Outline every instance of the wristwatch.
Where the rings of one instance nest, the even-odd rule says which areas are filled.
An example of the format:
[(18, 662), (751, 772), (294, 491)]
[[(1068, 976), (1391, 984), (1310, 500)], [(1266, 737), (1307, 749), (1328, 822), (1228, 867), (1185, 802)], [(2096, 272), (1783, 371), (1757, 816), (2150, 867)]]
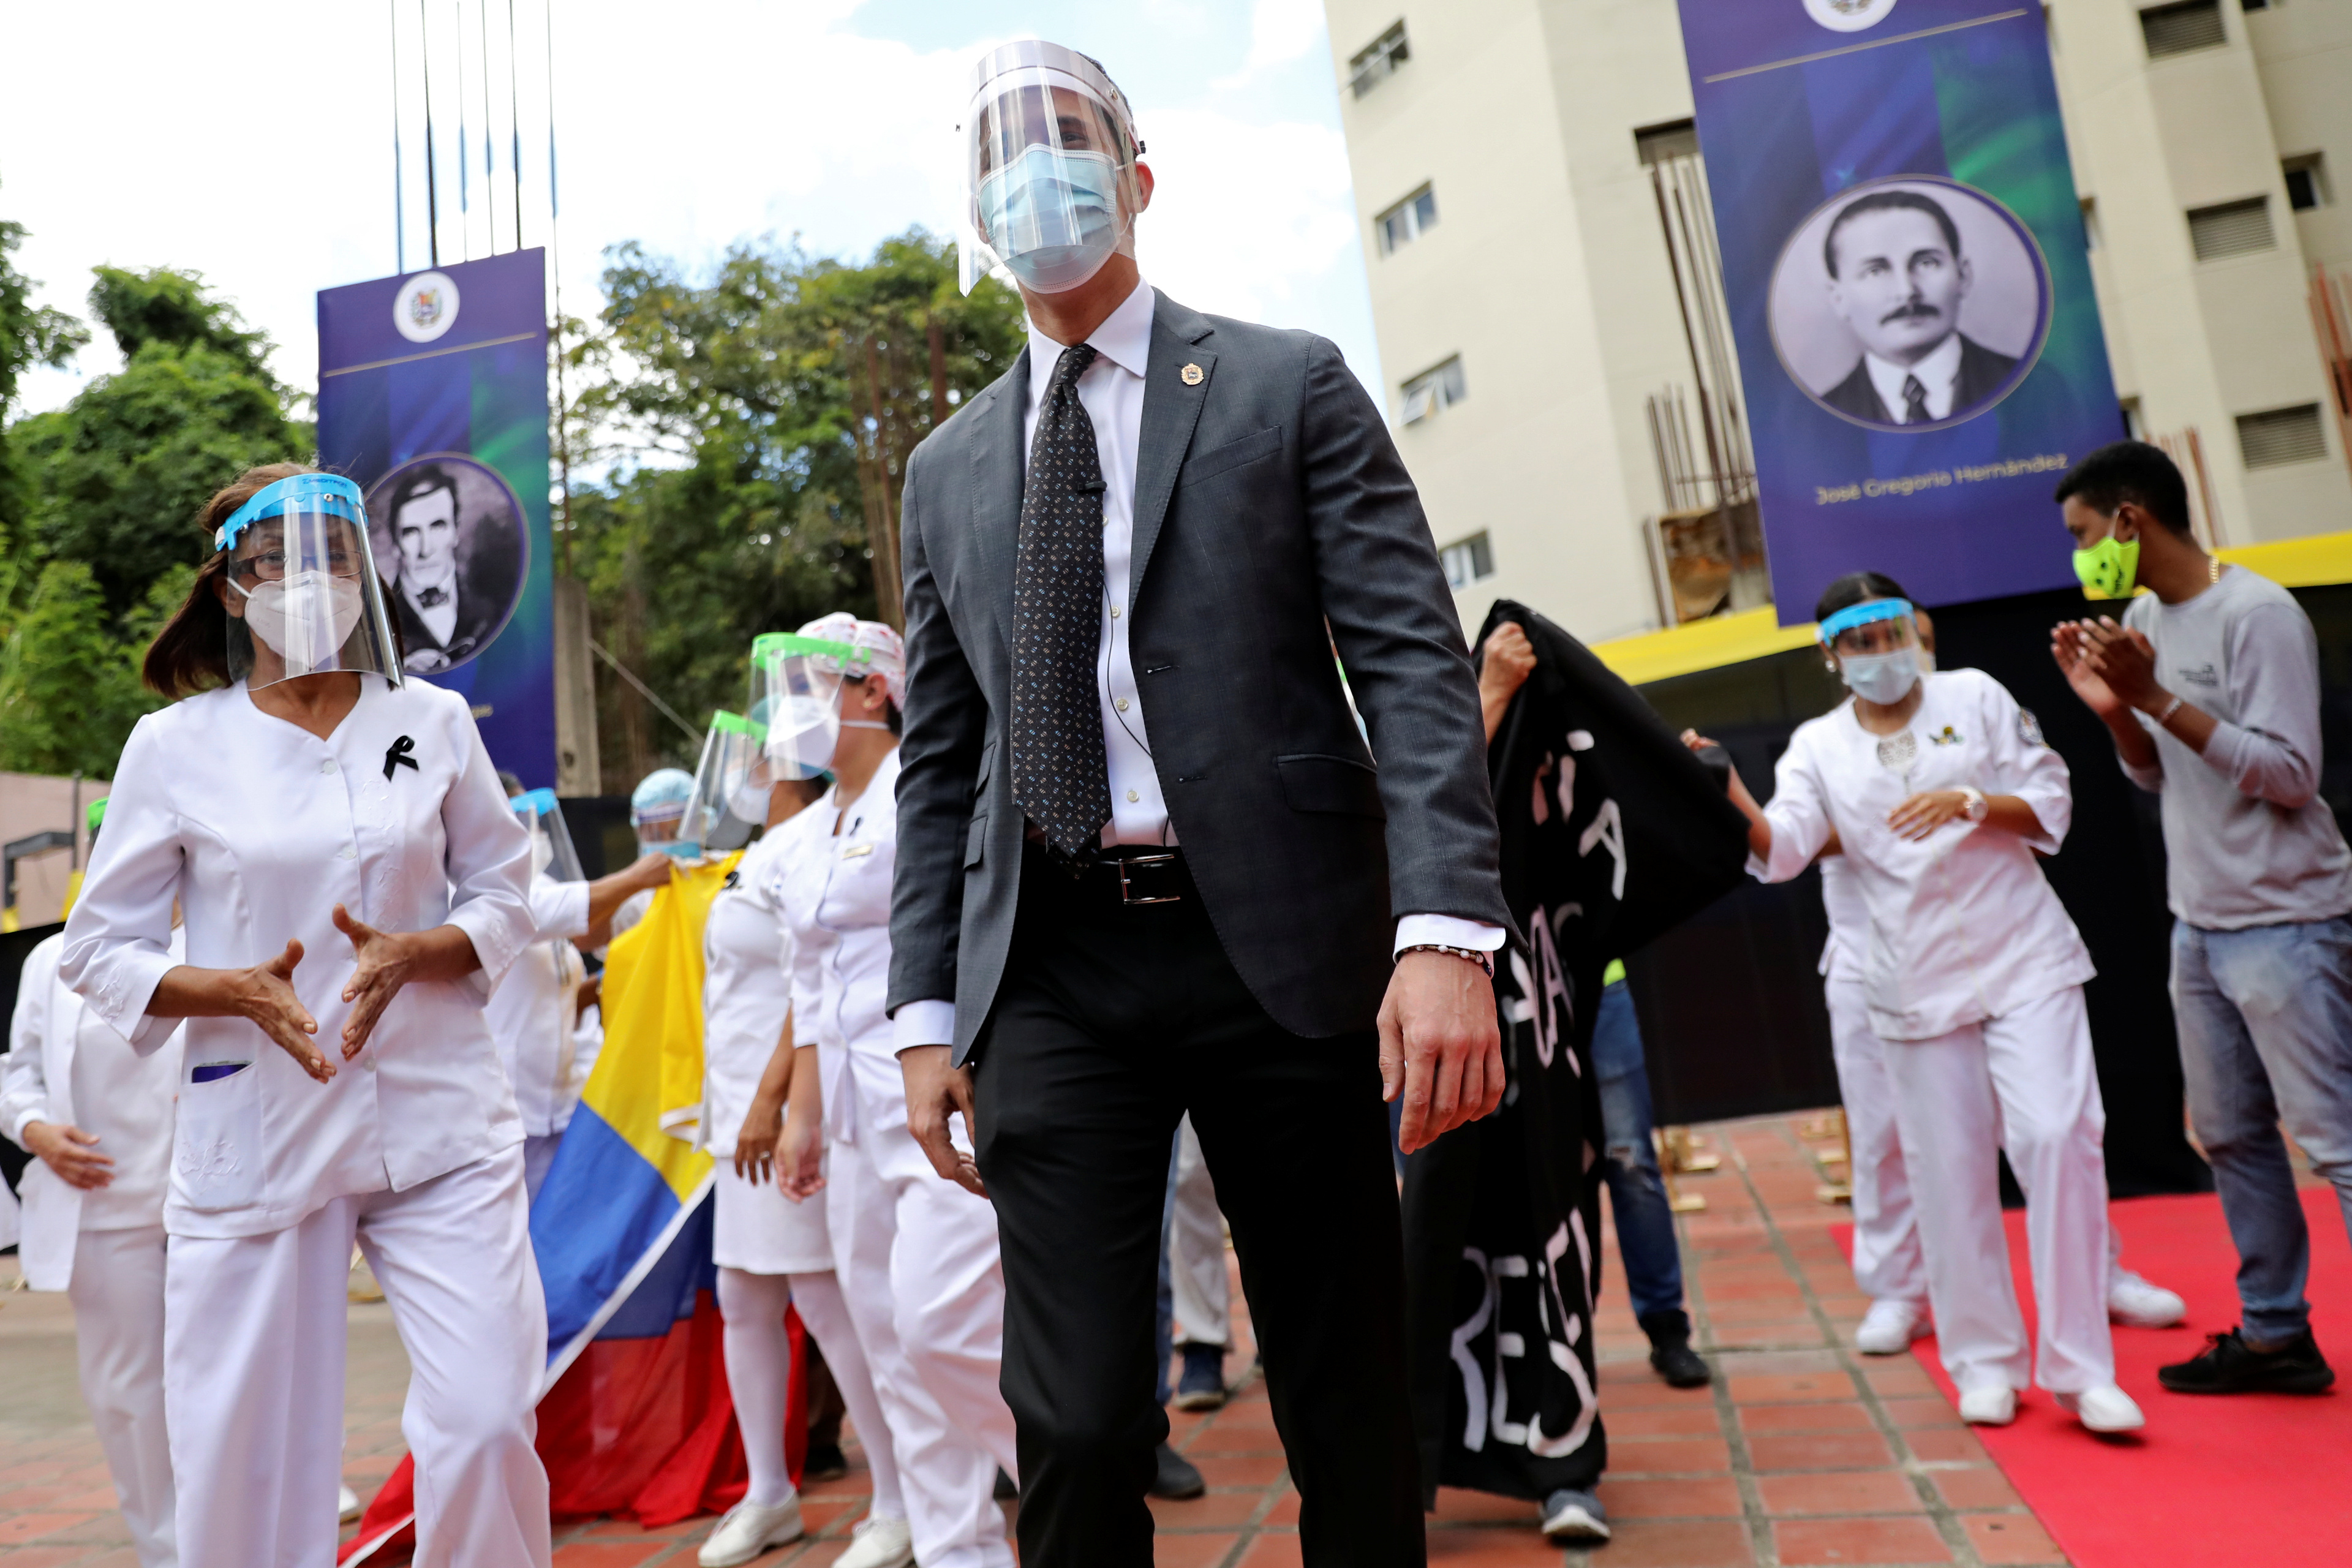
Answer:
[(1972, 785), (1961, 785), (1958, 791), (1965, 797), (1964, 816), (1972, 823), (1982, 823), (1989, 814), (1989, 802), (1983, 792)]
[(1473, 963), (1482, 968), (1490, 979), (1495, 975), (1495, 964), (1492, 953), (1462, 947), (1437, 943), (1415, 943), (1402, 949), (1396, 956), (1413, 952), (1432, 952), (1449, 955)]

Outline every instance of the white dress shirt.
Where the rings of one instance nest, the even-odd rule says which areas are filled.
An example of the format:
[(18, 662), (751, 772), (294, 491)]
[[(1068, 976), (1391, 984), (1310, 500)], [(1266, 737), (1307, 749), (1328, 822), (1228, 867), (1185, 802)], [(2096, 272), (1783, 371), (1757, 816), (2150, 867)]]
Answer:
[[(1130, 657), (1133, 509), (1145, 383), (1157, 298), (1148, 282), (1139, 279), (1134, 290), (1086, 340), (1098, 353), (1076, 382), (1079, 400), (1094, 427), (1105, 490), (1103, 498), (1104, 596), (1096, 669), (1112, 814), (1101, 835), (1102, 846), (1175, 846), (1178, 841), (1153, 763), (1143, 708)], [(1412, 913), (1399, 920), (1395, 948), (1435, 943), (1492, 952), (1502, 945), (1505, 932), (1498, 927), (1450, 916)], [(1045, 335), (1032, 319), (1028, 326), (1030, 370), (1022, 451), (1025, 474), (1039, 419), (1066, 346)], [(904, 1003), (894, 1016), (896, 1049), (952, 1042), (953, 1003), (945, 999)]]
[(1895, 422), (1903, 422), (1906, 403), (1903, 389), (1906, 379), (1916, 377), (1925, 392), (1925, 405), (1930, 419), (1938, 421), (1950, 417), (1962, 356), (1962, 340), (1958, 331), (1952, 331), (1925, 358), (1906, 369), (1865, 352), (1864, 362), (1872, 384)]
[[(2036, 854), (2056, 854), (2072, 820), (2067, 767), (2005, 689), (1979, 670), (1925, 674), (1925, 699), (1904, 732), (1883, 738), (1862, 729), (1851, 700), (1799, 728), (1776, 767), (1776, 791), (1764, 810), (1773, 833), (1769, 858), (1750, 856), (1749, 871), (1765, 882), (1791, 879), (1812, 862), (1833, 829), (1867, 914), (1861, 930), (1852, 930), (1853, 911), (1842, 911), (1835, 940), (1855, 945), (1873, 1030), (1887, 1041), (1924, 1040), (2007, 1014), (2094, 977), (2089, 952), (2041, 871)], [(1914, 793), (1964, 787), (2020, 797), (2032, 809), (2041, 830), (2029, 837), (1958, 818), (1918, 841), (1901, 837), (1886, 823), (1889, 814)]]
[[(534, 936), (528, 899), (530, 837), (511, 810), (463, 696), (416, 679), (396, 688), (363, 674), (357, 703), (325, 740), (254, 706), (244, 681), (185, 699), (138, 721), (118, 765), (106, 823), (67, 926), (59, 973), (93, 1010), (143, 1054), (184, 1031), (174, 1156), (163, 1222), (173, 1237), (233, 1237), (265, 1235), (294, 1226), (337, 1197), (410, 1188), (521, 1142), (524, 1131), (483, 1012), (486, 999)], [(290, 984), (317, 1024), (316, 1044), (338, 1069), (323, 1085), (244, 1017), (159, 1018), (145, 1012), (158, 984), (173, 966), (172, 912), (175, 897), (184, 908), (185, 963), (203, 968), (239, 968), (272, 960), (295, 937), (305, 950)], [(467, 934), (481, 967), (458, 981), (410, 983), (387, 1005), (357, 1059), (342, 1060), (339, 1037), (352, 1009), (341, 994), (356, 966), (353, 946), (330, 920), (338, 902), (360, 921), (398, 933), (457, 925)]]

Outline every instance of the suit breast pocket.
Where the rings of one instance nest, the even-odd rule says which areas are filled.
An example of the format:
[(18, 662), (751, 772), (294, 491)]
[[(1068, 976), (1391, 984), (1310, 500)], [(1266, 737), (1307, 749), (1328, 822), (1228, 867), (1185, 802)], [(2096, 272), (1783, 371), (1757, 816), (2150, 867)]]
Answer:
[(181, 1189), (191, 1207), (203, 1211), (219, 1211), (251, 1206), (262, 1199), (265, 1154), (261, 1138), (260, 1073), (255, 1061), (204, 1061), (194, 1066), (179, 1094), (174, 1156)]
[(1275, 426), (1194, 455), (1181, 468), (1176, 485), (1180, 489), (1192, 486), (1279, 454), (1283, 446), (1283, 429)]
[(1386, 814), (1379, 794), (1376, 769), (1368, 763), (1328, 754), (1297, 754), (1276, 759), (1286, 802), (1295, 811), (1351, 815), (1383, 820)]

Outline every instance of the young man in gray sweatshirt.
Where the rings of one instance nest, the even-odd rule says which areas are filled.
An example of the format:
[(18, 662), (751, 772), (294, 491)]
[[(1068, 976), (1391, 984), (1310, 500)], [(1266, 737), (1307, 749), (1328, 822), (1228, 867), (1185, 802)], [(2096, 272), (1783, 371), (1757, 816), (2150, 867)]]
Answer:
[(2244, 568), (2225, 566), (2194, 542), (2181, 474), (2159, 448), (2126, 441), (2090, 453), (2056, 489), (2084, 584), (2116, 599), (2146, 586), (2122, 616), (2061, 624), (2052, 651), (2077, 694), (2109, 727), (2127, 776), (2160, 797), (2174, 925), (2171, 987), (2192, 1124), (2210, 1161), (2238, 1255), (2242, 1322), (2190, 1361), (2159, 1369), (2165, 1387), (2180, 1393), (2318, 1392), (2335, 1380), (2312, 1335), (2305, 1296), (2310, 1242), (2280, 1121), (2335, 1190), (2352, 1229), (2352, 855), (2319, 788), (2321, 752), (2317, 641), (2307, 616), (2286, 590)]

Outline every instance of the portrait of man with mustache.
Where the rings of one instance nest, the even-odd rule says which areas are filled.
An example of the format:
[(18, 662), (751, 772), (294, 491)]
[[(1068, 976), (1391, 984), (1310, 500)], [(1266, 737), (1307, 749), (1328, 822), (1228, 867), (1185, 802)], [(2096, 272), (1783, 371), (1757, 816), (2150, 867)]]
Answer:
[(1960, 308), (1975, 280), (1956, 225), (1942, 203), (1913, 190), (1873, 190), (1845, 205), (1832, 221), (1822, 246), (1831, 304), (1862, 343), (1863, 352), (1848, 374), (1819, 397), (1832, 408), (1858, 421), (1891, 426), (1939, 426), (1961, 417), (1999, 395), (2018, 362), (1973, 340), (1958, 330)]

